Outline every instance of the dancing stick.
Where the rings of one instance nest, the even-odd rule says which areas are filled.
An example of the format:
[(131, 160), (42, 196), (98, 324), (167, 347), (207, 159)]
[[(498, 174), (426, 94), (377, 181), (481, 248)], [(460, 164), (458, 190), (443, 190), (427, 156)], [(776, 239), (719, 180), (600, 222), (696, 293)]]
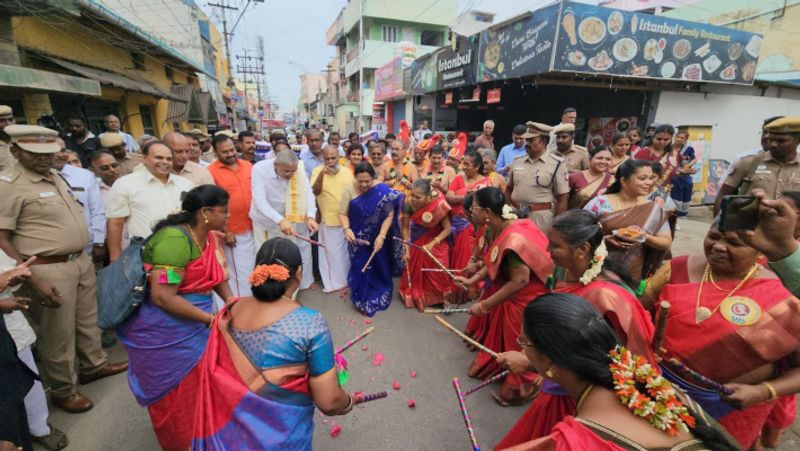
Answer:
[(463, 393), (465, 397), (480, 389), (497, 381), (507, 376), (510, 372), (508, 369), (502, 372), (481, 383), (477, 384)]
[(420, 271), (425, 272), (448, 272), (446, 271), (455, 272), (461, 272), (465, 270), (461, 269), (451, 269), (445, 270), (433, 268), (424, 268)]
[(471, 309), (465, 308), (457, 308), (448, 307), (444, 308), (425, 308), (423, 313), (433, 314), (437, 314), (464, 313), (469, 313)]
[(369, 245), (372, 244), (368, 241), (363, 239), (357, 238), (355, 238), (354, 243), (354, 244), (359, 245)]
[(469, 289), (463, 283), (459, 281), (453, 273), (447, 268), (428, 250), (422, 246), (417, 245), (403, 240), (398, 237), (392, 237), (396, 240), (400, 242), (405, 245), (414, 247), (421, 250), (442, 270), (446, 273), (451, 280), (453, 280), (454, 284), (465, 291)]
[(379, 249), (377, 248), (375, 248), (370, 255), (368, 259), (362, 269), (361, 272), (364, 273), (367, 269), (375, 255), (378, 253)]
[(465, 403), (464, 396), (461, 390), (459, 379), (456, 377), (451, 380), (455, 391), (460, 408), (462, 416), (464, 420), (472, 447), (474, 451), (480, 451), (480, 447), (479, 447), (467, 408)]
[(707, 385), (716, 391), (729, 397), (733, 392), (732, 390), (696, 372), (685, 365), (676, 358), (669, 359), (669, 364), (679, 369), (684, 374), (688, 376), (697, 383)]
[(294, 237), (301, 240), (320, 247), (322, 248), (326, 248), (326, 246), (322, 243), (312, 240), (310, 238), (299, 235), (294, 235)]
[(451, 331), (458, 336), (463, 340), (479, 349), (480, 350), (488, 354), (493, 358), (497, 358), (498, 354), (490, 349), (467, 336), (453, 326), (438, 315), (434, 317), (440, 324)]
[(379, 399), (385, 398), (388, 396), (386, 391), (382, 391), (376, 393), (355, 397), (353, 401), (354, 405), (357, 405)]
[(655, 353), (658, 353), (661, 348), (664, 339), (667, 322), (671, 305), (668, 301), (662, 301), (660, 304), (660, 308), (656, 318), (656, 326), (652, 346)]
[(364, 338), (375, 330), (374, 326), (371, 326), (354, 338), (348, 342), (338, 350), (337, 350), (336, 354), (340, 354), (345, 351)]

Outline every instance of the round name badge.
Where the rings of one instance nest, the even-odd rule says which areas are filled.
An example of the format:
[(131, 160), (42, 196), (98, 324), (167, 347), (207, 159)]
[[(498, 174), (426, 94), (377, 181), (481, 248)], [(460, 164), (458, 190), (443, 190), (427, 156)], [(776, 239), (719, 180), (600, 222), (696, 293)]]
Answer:
[(723, 301), (720, 307), (720, 312), (725, 319), (734, 324), (742, 326), (749, 326), (757, 323), (761, 317), (762, 311), (758, 303), (749, 298), (740, 296), (728, 297)]
[(424, 212), (422, 216), (422, 221), (426, 223), (427, 224), (431, 222), (433, 218), (433, 214), (430, 212)]
[(494, 246), (491, 251), (490, 257), (490, 261), (493, 263), (496, 261), (499, 255), (499, 248), (498, 246)]

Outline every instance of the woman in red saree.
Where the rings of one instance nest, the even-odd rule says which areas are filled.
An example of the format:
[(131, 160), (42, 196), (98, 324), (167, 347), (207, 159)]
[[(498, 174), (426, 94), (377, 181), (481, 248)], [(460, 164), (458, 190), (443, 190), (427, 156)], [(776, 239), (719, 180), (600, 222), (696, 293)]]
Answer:
[(608, 172), (613, 175), (614, 175), (621, 164), (630, 159), (631, 149), (631, 140), (625, 133), (617, 132), (612, 136), (610, 149), (612, 154), (612, 159), (609, 166)]
[[(701, 450), (728, 451), (737, 449), (735, 441), (690, 399), (681, 395), (646, 358), (636, 355), (620, 345), (613, 329), (594, 307), (584, 300), (572, 294), (555, 293), (542, 296), (530, 303), (524, 311), (524, 325), (520, 342), (532, 367), (546, 379), (560, 385), (574, 401), (576, 415), (567, 417), (555, 426), (550, 435), (504, 449), (518, 451), (605, 451), (650, 450), (697, 451)], [(644, 380), (658, 388), (660, 399), (656, 399), (642, 389)], [(639, 408), (646, 403), (653, 409)], [(630, 402), (637, 395), (638, 403)]]
[(611, 161), (611, 152), (607, 146), (599, 146), (589, 150), (590, 164), (589, 169), (573, 173), (569, 175), (569, 183), (570, 189), (568, 207), (570, 209), (582, 208), (593, 198), (604, 193), (615, 177), (607, 171)]
[[(755, 445), (767, 417), (779, 396), (797, 393), (800, 387), (800, 300), (790, 294), (773, 273), (758, 264), (759, 252), (745, 244), (735, 232), (721, 233), (715, 224), (707, 233), (704, 243), (704, 255), (678, 257), (663, 265), (650, 279), (642, 301), (647, 305), (657, 300), (668, 300), (671, 304), (662, 351), (665, 373), (713, 416), (747, 449)], [(729, 396), (719, 394), (712, 386), (686, 371), (684, 366), (732, 391)], [(679, 361), (682, 365), (674, 364), (671, 359)]]
[(451, 216), (451, 240), (452, 244), (450, 256), (450, 264), (452, 268), (463, 269), (469, 262), (472, 255), (476, 241), (475, 230), (468, 217), (463, 205), (467, 195), (485, 187), (492, 186), (491, 180), (483, 175), (484, 169), (482, 156), (475, 152), (468, 152), (462, 160), (463, 173), (457, 176), (450, 185), (446, 197), (448, 204), (452, 205)]
[(202, 185), (187, 192), (182, 202), (182, 212), (170, 216), (158, 223), (143, 250), (143, 260), (152, 270), (144, 303), (116, 330), (128, 354), (129, 360), (128, 382), (139, 404), (147, 407), (154, 430), (162, 449), (186, 449), (190, 446), (197, 392), (195, 368), (206, 346), (209, 335), (208, 327), (213, 318), (211, 293), (212, 289), (224, 300), (231, 298), (222, 248), (222, 234), (227, 218), (228, 192), (213, 185)]
[[(402, 218), (402, 232), (404, 241), (412, 243), (427, 250), (446, 268), (450, 267), (448, 238), (451, 228), (449, 215), (450, 207), (441, 195), (434, 196), (430, 180), (421, 178), (413, 183), (410, 199), (404, 207)], [(406, 266), (400, 278), (400, 295), (406, 307), (415, 307), (422, 312), (428, 306), (442, 304), (449, 300), (453, 285), (445, 273), (439, 272), (421, 271), (425, 268), (434, 269), (440, 268), (421, 248), (406, 246), (404, 257)]]
[[(649, 314), (642, 306), (630, 290), (610, 268), (612, 264), (606, 258), (607, 254), (603, 240), (603, 232), (597, 219), (586, 210), (569, 210), (556, 217), (548, 234), (550, 254), (555, 264), (565, 269), (565, 280), (556, 285), (555, 292), (574, 294), (586, 300), (596, 308), (607, 322), (611, 325), (620, 341), (636, 354), (647, 357), (651, 362), (655, 362), (651, 346), (654, 330)], [(548, 435), (553, 427), (566, 416), (575, 414), (575, 403), (564, 388), (549, 380), (545, 380), (536, 398), (503, 439), (495, 446), (499, 450)], [(522, 352), (506, 352), (497, 361), (517, 373), (529, 368), (530, 362)]]
[[(481, 299), (470, 308), (472, 316), (467, 324), (466, 333), (494, 352), (519, 351), (520, 347), (516, 341), (519, 335), (523, 309), (534, 298), (546, 292), (545, 279), (552, 273), (553, 264), (547, 251), (547, 238), (532, 221), (517, 218), (499, 190), (493, 187), (479, 189), (475, 195), (472, 211), (476, 221), (483, 221), (488, 225), (489, 235), (495, 237), (487, 244), (488, 248), (484, 258), (484, 266), (469, 278), (459, 277), (465, 285), (471, 285), (489, 277), (490, 287), (484, 289)], [(502, 405), (519, 405), (528, 401), (536, 392), (536, 374), (530, 371), (520, 374), (511, 374), (504, 379), (499, 392), (491, 394)], [(503, 370), (491, 356), (483, 352), (478, 352), (468, 370), (469, 377), (488, 379)]]

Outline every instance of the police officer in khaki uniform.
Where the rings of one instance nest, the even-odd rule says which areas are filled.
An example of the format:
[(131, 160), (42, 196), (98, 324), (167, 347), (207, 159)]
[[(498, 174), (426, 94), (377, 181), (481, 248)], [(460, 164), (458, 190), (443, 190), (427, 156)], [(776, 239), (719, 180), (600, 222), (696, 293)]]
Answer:
[(767, 152), (743, 158), (737, 162), (721, 188), (715, 203), (715, 214), (719, 212), (719, 207), (724, 196), (738, 193), (745, 194), (755, 188), (763, 189), (768, 197), (775, 199), (785, 192), (800, 191), (800, 156), (797, 150), (800, 143), (800, 115), (778, 119), (764, 126), (763, 133), (767, 134), (765, 139)]
[(10, 151), (10, 139), (4, 131), (4, 128), (15, 123), (12, 108), (6, 105), (0, 105), (0, 172), (14, 165), (15, 161)]
[(102, 148), (107, 149), (117, 160), (124, 176), (125, 175), (132, 173), (135, 167), (142, 163), (142, 156), (138, 154), (132, 154), (128, 152), (123, 136), (118, 133), (109, 133), (104, 133), (100, 139)]
[(530, 218), (545, 233), (549, 228), (554, 216), (566, 210), (569, 190), (567, 167), (566, 161), (552, 152), (547, 152), (546, 148), (549, 141), (550, 132), (553, 128), (544, 124), (533, 122), (526, 122), (527, 132), (521, 136), (526, 140), (527, 155), (516, 158), (510, 166), (506, 197), (511, 199), (512, 204), (523, 210), (527, 210)]
[[(109, 363), (101, 347), (100, 331), (97, 327), (97, 307), (95, 274), (91, 259), (83, 250), (89, 243), (88, 227), (80, 205), (66, 183), (51, 168), (54, 156), (60, 149), (56, 142), (57, 132), (46, 128), (28, 125), (11, 125), (4, 129), (11, 139), (12, 151), (18, 162), (16, 166), (0, 173), (0, 249), (20, 263), (35, 255), (31, 268), (32, 274), (24, 290), (43, 304), (31, 306), (31, 315), (39, 327), (37, 346), (41, 363), (40, 369), (51, 390), (51, 402), (66, 411), (75, 413), (89, 410), (93, 403), (76, 389), (78, 381), (83, 384), (127, 370), (127, 362)], [(76, 353), (79, 361), (79, 376), (75, 370)]]
[(583, 147), (574, 145), (575, 127), (573, 123), (564, 123), (553, 128), (553, 134), (556, 140), (554, 154), (565, 159), (569, 173), (578, 172), (589, 169), (589, 158), (587, 150)]

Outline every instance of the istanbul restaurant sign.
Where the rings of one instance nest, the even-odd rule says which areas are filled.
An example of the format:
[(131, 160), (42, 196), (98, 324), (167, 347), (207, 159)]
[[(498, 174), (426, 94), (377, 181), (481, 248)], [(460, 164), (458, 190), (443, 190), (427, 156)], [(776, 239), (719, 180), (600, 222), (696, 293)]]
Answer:
[[(526, 14), (515, 20), (488, 29), (469, 38), (459, 38), (458, 49), (444, 48), (430, 56), (437, 61), (436, 80), (428, 81), (425, 91), (451, 89), (483, 82), (553, 72), (582, 73), (623, 77), (711, 82), (749, 85), (753, 83), (763, 39), (761, 35), (728, 28), (645, 14), (618, 10), (565, 1)], [(430, 79), (434, 74), (429, 70), (425, 75)], [(415, 68), (423, 65), (412, 66), (412, 79)]]

